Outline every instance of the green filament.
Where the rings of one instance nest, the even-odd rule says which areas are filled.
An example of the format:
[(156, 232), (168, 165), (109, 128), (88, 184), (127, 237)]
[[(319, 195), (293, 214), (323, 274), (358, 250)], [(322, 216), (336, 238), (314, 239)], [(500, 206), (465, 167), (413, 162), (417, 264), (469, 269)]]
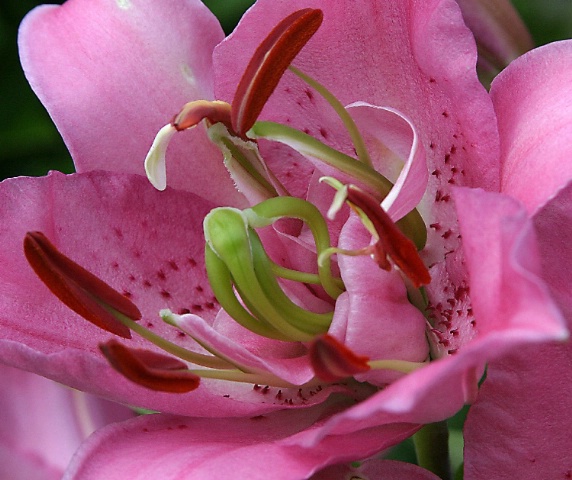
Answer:
[(133, 331), (160, 348), (164, 351), (173, 355), (181, 359), (191, 363), (209, 368), (228, 368), (231, 364), (223, 359), (190, 351), (161, 337), (117, 311), (112, 312), (119, 321)]
[(273, 122), (259, 121), (254, 124), (247, 134), (251, 139), (263, 138), (285, 144), (304, 155), (314, 157), (348, 175), (367, 186), (374, 192), (377, 192), (380, 198), (387, 196), (393, 186), (391, 182), (372, 168), (350, 156), (338, 151), (309, 135), (290, 127)]
[(350, 136), (358, 158), (363, 163), (371, 167), (372, 163), (366, 148), (365, 143), (353, 119), (344, 106), (326, 87), (310, 77), (295, 67), (291, 66), (288, 69), (303, 80), (321, 95), (330, 105), (335, 111), (343, 123)]

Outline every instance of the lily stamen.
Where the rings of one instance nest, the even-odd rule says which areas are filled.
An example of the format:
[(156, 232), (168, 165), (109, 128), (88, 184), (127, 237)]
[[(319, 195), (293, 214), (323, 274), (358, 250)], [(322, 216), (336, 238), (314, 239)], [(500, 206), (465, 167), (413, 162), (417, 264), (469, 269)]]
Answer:
[(270, 96), (278, 84), (286, 69), (318, 29), (322, 22), (323, 14), (321, 10), (308, 8), (296, 11), (279, 22), (259, 46), (250, 61), (238, 85), (232, 104), (232, 124), (236, 132), (243, 136), (252, 127)]
[[(431, 282), (430, 273), (418, 253), (416, 246), (409, 238), (404, 235), (374, 197), (354, 185), (344, 185), (335, 179), (328, 177), (320, 179), (339, 191), (329, 212), (334, 215), (339, 210), (342, 198), (356, 211), (365, 227), (377, 241), (374, 244), (352, 252), (349, 254), (358, 255), (365, 253), (369, 254), (376, 263), (384, 270), (391, 270), (391, 265), (388, 260), (388, 256), (409, 279), (416, 289)], [(334, 253), (349, 253), (343, 250), (333, 248), (328, 250), (321, 256), (321, 260), (325, 260)]]
[[(166, 189), (166, 171), (165, 158), (167, 147), (175, 132), (192, 128), (205, 119), (208, 127), (219, 124), (226, 126), (226, 133), (216, 132), (214, 142), (221, 146), (225, 157), (225, 164), (233, 176), (238, 175), (233, 170), (232, 160), (236, 159), (241, 169), (245, 169), (255, 182), (261, 184), (263, 198), (285, 193), (285, 190), (271, 174), (262, 172), (260, 163), (256, 157), (251, 165), (249, 150), (257, 148), (238, 143), (237, 139), (249, 141), (245, 134), (254, 123), (291, 62), (318, 29), (324, 17), (320, 9), (302, 9), (291, 14), (278, 24), (258, 47), (245, 71), (238, 86), (231, 106), (227, 102), (217, 101), (197, 100), (186, 104), (170, 123), (159, 131), (145, 159), (145, 167), (148, 178), (157, 189), (162, 190)], [(253, 181), (248, 177), (245, 182), (249, 184)]]
[(141, 313), (135, 304), (94, 275), (61, 253), (48, 239), (42, 232), (27, 232), (24, 241), (24, 252), (27, 260), (37, 275), (60, 300), (71, 309), (98, 327), (124, 338), (131, 338), (130, 330), (117, 320), (117, 316), (121, 315), (133, 322), (141, 318)]
[(231, 107), (228, 103), (220, 101), (214, 101), (198, 100), (187, 103), (173, 119), (171, 125), (178, 131), (186, 130), (194, 127), (204, 120), (209, 124), (222, 123), (231, 130)]
[(391, 370), (407, 374), (427, 365), (427, 362), (416, 362), (401, 360), (370, 360), (368, 357), (356, 354), (345, 345), (331, 335), (326, 334), (316, 338), (310, 346), (310, 350), (309, 354), (312, 365), (317, 377), (325, 381), (334, 382), (365, 373), (371, 370)]
[(129, 348), (114, 339), (106, 343), (100, 345), (100, 350), (112, 366), (121, 374), (133, 382), (153, 390), (174, 393), (184, 393), (194, 390), (199, 386), (200, 378), (188, 370), (186, 364), (175, 358), (147, 350)]

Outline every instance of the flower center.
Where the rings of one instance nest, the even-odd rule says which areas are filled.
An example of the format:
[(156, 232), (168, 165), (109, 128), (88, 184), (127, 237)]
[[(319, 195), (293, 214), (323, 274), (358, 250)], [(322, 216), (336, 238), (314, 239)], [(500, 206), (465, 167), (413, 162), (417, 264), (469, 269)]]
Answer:
[[(258, 48), (238, 86), (232, 105), (224, 102), (203, 100), (190, 102), (158, 134), (145, 161), (146, 172), (152, 184), (161, 191), (167, 184), (165, 156), (170, 139), (177, 131), (193, 128), (204, 121), (210, 139), (221, 149), (227, 169), (252, 206), (243, 210), (227, 207), (215, 208), (204, 218), (205, 260), (209, 282), (218, 301), (228, 316), (253, 334), (275, 341), (299, 344), (307, 361), (308, 375), (297, 379), (267, 363), (237, 342), (224, 338), (198, 316), (191, 314), (178, 315), (168, 310), (160, 311), (161, 319), (192, 337), (205, 353), (187, 350), (158, 336), (137, 322), (141, 316), (135, 305), (56, 250), (42, 234), (28, 234), (25, 243), (26, 257), (38, 275), (64, 303), (99, 327), (126, 338), (134, 331), (168, 354), (130, 348), (117, 341), (110, 341), (100, 348), (113, 367), (128, 378), (155, 391), (183, 392), (197, 388), (201, 377), (289, 388), (333, 382), (375, 369), (407, 373), (425, 364), (400, 360), (372, 360), (355, 354), (328, 333), (333, 318), (335, 301), (345, 290), (334, 255), (367, 255), (382, 269), (400, 271), (412, 298), (423, 298), (420, 288), (432, 279), (418, 252), (424, 247), (427, 234), (425, 224), (413, 206), (396, 224), (388, 212), (398, 197), (398, 188), (374, 169), (364, 141), (356, 124), (344, 106), (322, 85), (290, 64), (321, 24), (321, 10), (306, 9), (295, 12), (277, 25)], [(324, 180), (336, 190), (328, 216), (331, 220), (347, 203), (357, 214), (375, 241), (361, 249), (344, 250), (333, 245), (326, 218), (311, 202), (289, 195), (287, 188), (268, 167), (258, 149), (258, 138), (281, 143), (338, 172), (342, 178), (352, 180), (344, 183), (331, 177)], [(284, 125), (256, 120), (287, 68), (326, 100), (345, 126), (356, 152), (357, 159), (333, 148), (305, 133)], [(311, 242), (287, 239), (294, 252), (309, 253), (314, 259), (307, 271), (301, 271), (286, 262), (274, 260), (270, 247), (280, 245), (287, 236), (277, 226), (277, 222), (298, 222), (297, 230), (311, 233)]]

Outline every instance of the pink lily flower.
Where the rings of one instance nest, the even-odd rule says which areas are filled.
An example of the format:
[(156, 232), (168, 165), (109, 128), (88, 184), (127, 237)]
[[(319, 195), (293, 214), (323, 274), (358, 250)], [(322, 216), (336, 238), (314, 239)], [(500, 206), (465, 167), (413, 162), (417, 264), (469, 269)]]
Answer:
[(36, 480), (60, 479), (77, 448), (92, 432), (108, 424), (125, 420), (134, 416), (134, 412), (126, 407), (77, 391), (69, 389), (37, 375), (5, 366), (0, 366), (2, 385), (0, 392), (0, 419), (2, 427), (0, 431), (0, 478), (17, 480)]
[[(113, 478), (146, 472), (153, 461), (164, 479), (227, 471), (253, 475), (266, 465), (281, 465), (278, 478), (305, 478), (332, 464), (368, 457), (413, 434), (422, 424), (443, 420), (474, 399), (485, 364), (525, 344), (565, 338), (567, 331), (542, 270), (531, 215), (568, 181), (568, 173), (543, 163), (543, 182), (524, 196), (518, 179), (510, 190), (514, 160), (499, 156), (499, 147), (514, 140), (497, 128), (496, 103), (510, 95), (506, 86), (491, 100), (474, 75), (475, 45), (455, 2), (329, 4), (309, 2), (323, 11), (324, 21), (293, 62), (303, 75), (287, 71), (259, 115), (263, 121), (244, 128), (238, 104), (230, 103), (234, 120), (210, 122), (209, 134), (216, 143), (228, 142), (227, 166), (239, 191), (226, 171), (219, 152), (199, 127), (176, 135), (160, 127), (188, 100), (231, 101), (248, 62), (269, 31), (295, 10), (309, 7), (302, 1), (259, 1), (227, 40), (206, 8), (196, 1), (159, 8), (148, 1), (86, 2), (73, 0), (61, 7), (42, 7), (28, 16), (21, 33), (22, 61), (31, 83), (49, 110), (69, 146), (80, 174), (68, 176), (54, 174), (42, 179), (14, 179), (2, 183), (3, 307), (1, 360), (109, 398), (188, 417), (150, 416), (99, 432), (83, 448), (68, 478), (97, 478), (109, 437), (114, 439)], [(204, 273), (202, 220), (216, 206), (226, 206), (222, 224), (244, 221), (250, 232), (280, 205), (262, 199), (283, 199), (281, 185), (298, 200), (306, 199), (320, 208), (312, 220), (341, 209), (344, 199), (363, 211), (360, 217), (341, 210), (330, 228), (345, 292), (337, 292), (336, 266), (322, 274), (311, 255), (311, 234), (289, 222), (259, 235), (271, 258), (280, 258), (291, 271), (311, 270), (320, 288), (285, 286), (289, 309), (308, 319), (308, 325), (250, 323), (265, 332), (250, 332), (233, 321), (240, 315), (221, 310)], [(102, 312), (94, 326), (81, 320), (50, 293), (26, 264), (20, 244), (27, 231), (43, 231), (62, 252), (119, 291), (122, 301), (66, 261), (38, 233), (27, 237), (27, 255), (37, 272), (48, 271), (50, 288), (59, 292), (80, 291), (75, 310), (87, 306), (85, 290), (96, 296), (88, 315), (105, 304), (125, 321), (118, 326)], [(416, 206), (428, 228), (426, 248), (399, 256), (407, 244), (391, 226)], [(161, 158), (151, 158), (149, 172), (158, 186), (172, 187), (159, 194), (139, 174), (151, 139), (160, 128), (170, 140), (164, 174)], [(364, 139), (364, 151), (323, 97), (313, 78), (324, 84), (349, 111)], [(255, 174), (233, 163), (233, 149), (253, 154), (247, 135), (257, 138), (263, 165)], [(205, 369), (182, 370), (181, 362), (167, 363), (131, 347), (157, 352), (159, 347), (189, 363), (208, 362)], [(507, 105), (508, 117), (535, 146), (543, 136), (527, 129), (517, 103)], [(382, 183), (380, 172), (395, 183), (381, 209), (370, 200)], [(348, 168), (336, 159), (354, 155), (370, 154), (372, 167)], [(226, 250), (216, 243), (215, 223), (207, 223), (207, 244), (220, 259)], [(341, 179), (339, 196), (316, 181), (324, 173)], [(136, 386), (110, 368), (98, 349), (103, 343), (109, 360), (125, 375), (146, 386)], [(255, 296), (241, 298), (252, 312), (269, 309)], [(252, 425), (261, 417), (274, 437), (263, 437)], [(207, 430), (212, 433), (190, 452), (189, 441)], [(121, 344), (109, 340), (130, 335), (129, 329), (144, 334)], [(276, 124), (297, 129), (299, 134), (271, 128)], [(375, 254), (375, 258), (347, 256), (342, 252)], [(159, 138), (155, 151), (163, 154), (167, 141)], [(540, 99), (546, 96), (542, 85), (533, 85)], [(247, 295), (248, 282), (234, 285)], [(384, 227), (368, 232), (362, 224)], [(177, 118), (187, 122), (188, 109)], [(315, 239), (315, 249), (328, 256)], [(526, 165), (533, 173), (539, 162)], [(235, 282), (240, 271), (230, 271)]]

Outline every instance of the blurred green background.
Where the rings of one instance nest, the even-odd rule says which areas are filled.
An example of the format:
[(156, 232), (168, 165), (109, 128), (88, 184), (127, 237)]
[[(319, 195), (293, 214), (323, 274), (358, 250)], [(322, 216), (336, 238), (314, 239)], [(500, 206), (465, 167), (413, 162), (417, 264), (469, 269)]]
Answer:
[[(0, 57), (1, 61), (0, 92), (0, 179), (20, 175), (44, 175), (50, 168), (70, 173), (73, 168), (71, 160), (59, 135), (42, 106), (28, 86), (19, 64), (16, 41), (18, 25), (25, 14), (35, 6), (44, 2), (33, 0), (1, 0), (0, 5)], [(515, 0), (514, 2), (530, 29), (538, 45), (559, 39), (572, 38), (572, 0)], [(241, 15), (254, 2), (251, 0), (205, 0), (206, 4), (219, 18), (226, 32), (231, 32)]]

